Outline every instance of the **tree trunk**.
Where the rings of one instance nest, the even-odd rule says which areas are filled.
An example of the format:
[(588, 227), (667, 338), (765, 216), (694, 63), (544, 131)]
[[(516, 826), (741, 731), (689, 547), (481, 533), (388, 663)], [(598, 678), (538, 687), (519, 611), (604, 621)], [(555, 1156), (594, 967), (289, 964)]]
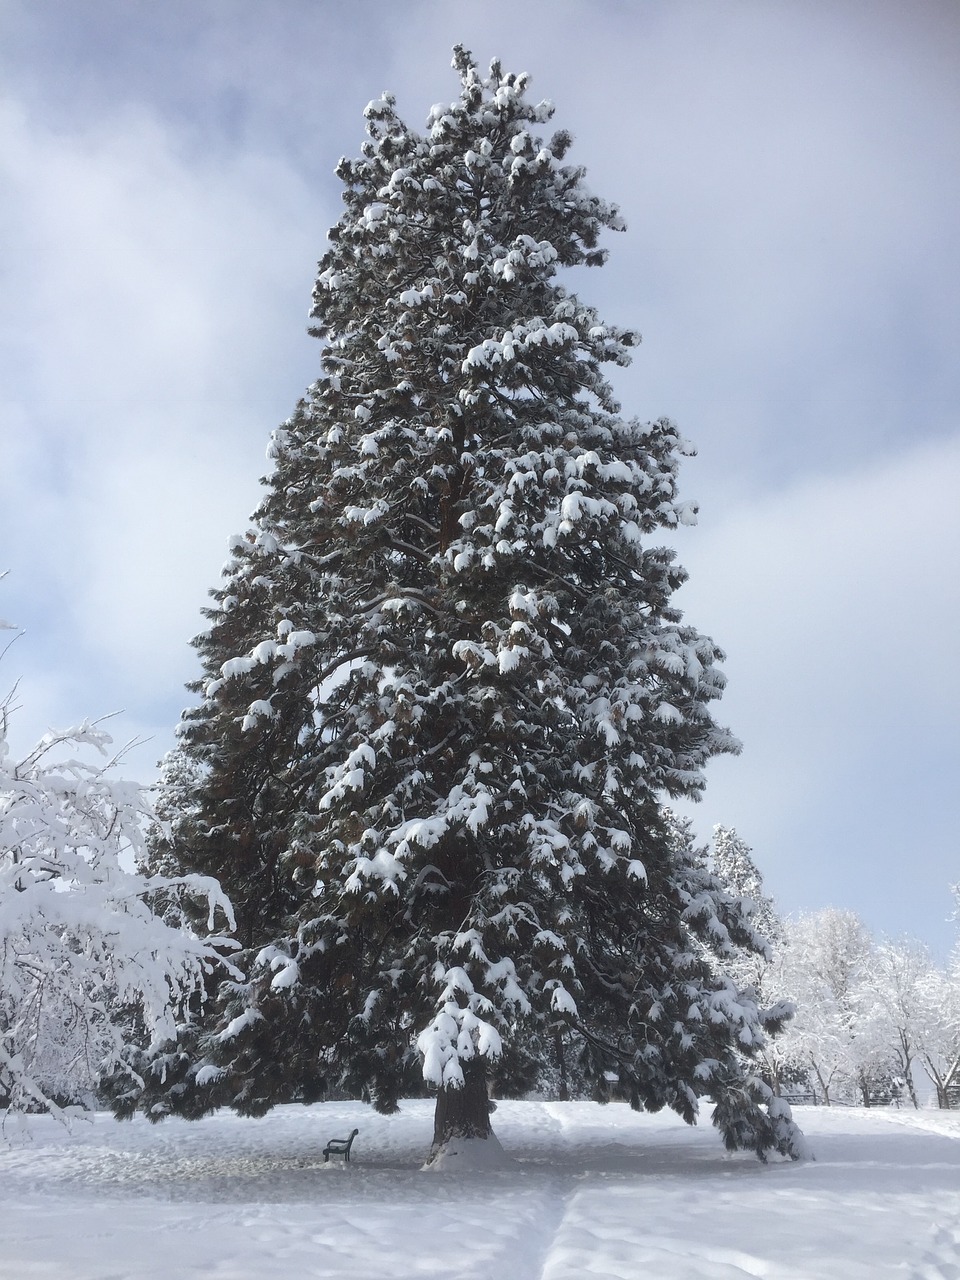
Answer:
[(566, 1068), (565, 1051), (562, 1031), (557, 1029), (554, 1033), (554, 1047), (559, 1076), (559, 1085), (558, 1096), (560, 1101), (569, 1101), (569, 1091)]
[(820, 1086), (822, 1095), (823, 1105), (830, 1106), (829, 1083), (824, 1078), (818, 1066), (814, 1062), (813, 1067), (816, 1078)]
[(863, 1107), (868, 1109), (871, 1105), (871, 1098), (868, 1079), (862, 1071), (858, 1073), (857, 1082), (861, 1094)]
[(462, 1064), (464, 1081), (461, 1088), (442, 1087), (437, 1096), (433, 1147), (435, 1152), (456, 1137), (488, 1139), (491, 1134), (490, 1116), (487, 1089), (485, 1060), (479, 1055), (470, 1061)]
[(907, 1071), (905, 1079), (910, 1099), (915, 1109), (919, 1109), (919, 1102), (914, 1083), (912, 1073), (912, 1061), (907, 1066)]
[(921, 1064), (931, 1083), (933, 1083), (936, 1091), (938, 1108), (947, 1108), (949, 1104), (946, 1094), (946, 1080), (937, 1069), (927, 1054), (921, 1052)]

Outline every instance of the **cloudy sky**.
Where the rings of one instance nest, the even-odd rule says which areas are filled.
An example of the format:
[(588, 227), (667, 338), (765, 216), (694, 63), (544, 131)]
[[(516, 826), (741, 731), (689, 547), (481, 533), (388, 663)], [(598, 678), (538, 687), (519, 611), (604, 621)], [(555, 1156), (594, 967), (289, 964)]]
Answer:
[(948, 885), (960, 878), (957, 832), (960, 500), (960, 7), (955, 0), (729, 0), (353, 0), (0, 0), (0, 569), (0, 615), (24, 629), (1, 663), (0, 687), (20, 681), (13, 738), (22, 746), (46, 728), (114, 711), (117, 741), (146, 736), (125, 767), (150, 781), (197, 669), (189, 643), (226, 552), (257, 500), (267, 438), (318, 372), (318, 347), (304, 332), (315, 265), (340, 206), (335, 161), (359, 148), (365, 102), (391, 88), (414, 125), (458, 90), (449, 55), (454, 42), (534, 76), (534, 93), (551, 98), (596, 191), (620, 204), (628, 224), (603, 272), (585, 272), (577, 287), (606, 319), (640, 328), (645, 342), (616, 386), (630, 414), (674, 417), (700, 452), (687, 466), (683, 495), (701, 500), (701, 523), (678, 543), (692, 579), (681, 595), (688, 619), (725, 647), (730, 685), (720, 715), (745, 743), (741, 758), (713, 762), (696, 826), (731, 825), (749, 842), (783, 911), (849, 906), (879, 932), (916, 934), (944, 953), (957, 936)]

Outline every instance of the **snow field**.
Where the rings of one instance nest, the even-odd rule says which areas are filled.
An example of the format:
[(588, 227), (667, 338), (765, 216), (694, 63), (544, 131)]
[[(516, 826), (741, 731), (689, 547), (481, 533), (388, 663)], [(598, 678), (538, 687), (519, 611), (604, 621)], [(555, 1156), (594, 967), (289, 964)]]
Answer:
[[(636, 1115), (618, 1105), (501, 1102), (493, 1120), (508, 1160), (497, 1170), (428, 1172), (421, 1168), (432, 1134), (432, 1103), (414, 1100), (395, 1117), (381, 1117), (356, 1103), (280, 1108), (258, 1121), (221, 1113), (196, 1124), (171, 1119), (154, 1128), (141, 1118), (121, 1125), (101, 1113), (67, 1131), (47, 1116), (8, 1122), (0, 1149), (0, 1280), (264, 1280), (279, 1274), (292, 1280), (701, 1280), (875, 1280), (957, 1280), (960, 1264), (960, 1114), (805, 1109), (799, 1114), (817, 1159), (799, 1164), (774, 1160), (765, 1167), (747, 1154), (727, 1155), (707, 1120), (692, 1130), (671, 1115)], [(357, 1125), (353, 1164), (322, 1163), (322, 1145)]]

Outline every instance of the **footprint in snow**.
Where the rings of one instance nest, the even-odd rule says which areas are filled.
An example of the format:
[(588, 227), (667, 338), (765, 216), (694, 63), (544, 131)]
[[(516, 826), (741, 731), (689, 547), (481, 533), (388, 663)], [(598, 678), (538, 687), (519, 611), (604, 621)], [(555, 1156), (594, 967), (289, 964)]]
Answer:
[(928, 1247), (922, 1253), (919, 1261), (910, 1274), (910, 1280), (960, 1280), (960, 1221), (951, 1226), (942, 1226), (937, 1228)]

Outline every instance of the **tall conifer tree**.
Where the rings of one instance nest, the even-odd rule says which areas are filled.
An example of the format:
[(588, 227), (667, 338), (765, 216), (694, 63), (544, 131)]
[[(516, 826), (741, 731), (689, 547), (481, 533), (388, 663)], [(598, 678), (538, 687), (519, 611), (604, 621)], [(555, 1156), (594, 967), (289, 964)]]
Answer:
[(675, 491), (682, 440), (669, 420), (645, 425), (621, 417), (601, 366), (627, 363), (634, 336), (604, 323), (560, 281), (567, 268), (603, 263), (600, 233), (622, 228), (617, 209), (588, 192), (581, 169), (565, 163), (569, 135), (539, 136), (554, 109), (527, 100), (527, 77), (505, 74), (495, 61), (484, 79), (467, 51), (455, 50), (460, 100), (431, 111), (424, 135), (402, 122), (389, 95), (368, 105), (362, 156), (339, 163), (345, 209), (319, 267), (312, 315), (323, 346), (320, 377), (272, 442), (273, 469), (251, 531), (236, 540), (199, 649), (205, 672), (167, 771), (163, 804), (170, 838), (154, 852), (159, 865), (217, 875), (234, 902), (250, 980), (224, 986), (171, 1052), (139, 1065), (148, 1082), (141, 1106), (195, 1116), (223, 1104), (249, 1114), (335, 1086), (358, 1092), (386, 1112), (423, 1079), (439, 1093), (435, 1142), (489, 1135), (486, 1086), (528, 1087), (561, 1033), (578, 1044), (587, 1077), (617, 1076), (632, 1104), (694, 1117), (699, 1095), (712, 1094), (727, 1144), (797, 1153), (797, 1130), (743, 1061), (763, 1041), (763, 1012), (716, 969), (718, 949), (755, 945), (750, 926), (660, 810), (665, 798), (697, 795), (707, 758), (738, 747), (708, 709), (723, 689), (717, 646), (685, 624), (671, 599), (686, 575), (655, 535), (693, 517)]

